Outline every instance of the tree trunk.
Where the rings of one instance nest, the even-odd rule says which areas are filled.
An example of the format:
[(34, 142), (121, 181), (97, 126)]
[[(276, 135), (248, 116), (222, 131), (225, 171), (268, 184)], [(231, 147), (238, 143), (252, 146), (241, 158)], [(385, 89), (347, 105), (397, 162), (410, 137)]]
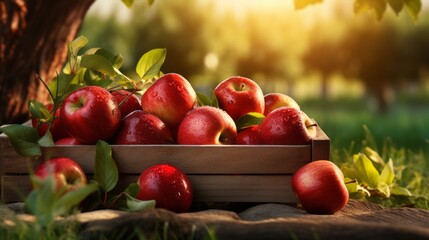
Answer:
[(8, 123), (22, 123), (28, 118), (27, 100), (36, 99), (42, 102), (46, 102), (50, 99), (48, 92), (37, 76), (48, 82), (60, 72), (67, 56), (67, 43), (74, 39), (89, 8), (95, 0), (66, 1), (50, 0), (0, 0), (0, 98), (0, 125)]

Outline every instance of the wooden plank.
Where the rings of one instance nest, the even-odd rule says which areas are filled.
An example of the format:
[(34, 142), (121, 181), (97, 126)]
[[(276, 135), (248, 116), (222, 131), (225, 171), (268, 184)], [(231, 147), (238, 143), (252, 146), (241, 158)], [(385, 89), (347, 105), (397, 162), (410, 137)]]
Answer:
[[(162, 145), (112, 145), (113, 156), (121, 173), (130, 174), (138, 174), (144, 169), (150, 166), (161, 163), (167, 163), (178, 167), (188, 174), (285, 174), (292, 173), (306, 163), (310, 162), (311, 156), (311, 147), (306, 145), (286, 146), (277, 145), (253, 146), (239, 146), (235, 145), (225, 146), (216, 146), (212, 145), (202, 146)], [(57, 146), (45, 149), (43, 158), (46, 159), (53, 157), (70, 157), (80, 164), (86, 173), (93, 173), (95, 157), (95, 146), (91, 145), (83, 145), (81, 146)], [(15, 162), (8, 159), (4, 162), (4, 171), (7, 173), (28, 173), (26, 161), (17, 158)], [(34, 160), (29, 163), (34, 167), (40, 162)]]
[(311, 145), (312, 150), (311, 151), (312, 155), (311, 156), (311, 161), (322, 160), (329, 160), (330, 158), (330, 139), (320, 127), (317, 127), (316, 137), (313, 137)]
[[(291, 175), (188, 175), (194, 191), (194, 202), (273, 202), (294, 203), (296, 200), (291, 187)], [(31, 184), (28, 175), (15, 175), (10, 176), (3, 176), (2, 179), (4, 186), (1, 193), (1, 198), (3, 202), (11, 202), (22, 201), (31, 190)], [(116, 191), (123, 191), (129, 183), (137, 181), (138, 175), (121, 175)]]

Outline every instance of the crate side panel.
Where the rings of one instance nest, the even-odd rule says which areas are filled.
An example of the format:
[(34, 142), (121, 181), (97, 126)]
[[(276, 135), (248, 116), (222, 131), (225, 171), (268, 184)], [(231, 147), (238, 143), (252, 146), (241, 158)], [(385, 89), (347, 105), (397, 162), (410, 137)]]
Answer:
[(312, 139), (311, 146), (312, 149), (311, 152), (312, 153), (311, 158), (312, 161), (319, 160), (329, 160), (330, 158), (330, 140), (329, 138), (323, 130), (318, 126), (317, 129), (316, 136)]
[[(194, 192), (194, 202), (270, 202), (295, 203), (296, 199), (291, 187), (291, 175), (188, 175)], [(31, 184), (28, 175), (18, 175), (14, 176), (3, 176), (4, 185), (1, 194), (1, 200), (4, 202), (13, 202), (22, 201), (28, 194), (31, 190)], [(139, 176), (135, 175), (122, 175), (119, 180), (117, 187), (114, 191), (121, 192), (127, 187), (129, 183), (136, 182)]]

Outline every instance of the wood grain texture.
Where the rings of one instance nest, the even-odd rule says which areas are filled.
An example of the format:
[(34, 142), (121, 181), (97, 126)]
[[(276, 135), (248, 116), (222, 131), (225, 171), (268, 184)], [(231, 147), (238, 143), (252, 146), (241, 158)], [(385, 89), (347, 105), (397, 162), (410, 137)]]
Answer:
[[(194, 202), (267, 202), (290, 203), (297, 202), (292, 190), (291, 185), (291, 175), (188, 175), (194, 192)], [(23, 201), (25, 197), (31, 190), (31, 184), (28, 175), (10, 175), (2, 177), (3, 187), (1, 193), (1, 198), (3, 202), (14, 202)], [(121, 175), (115, 191), (118, 192), (124, 191), (128, 185), (133, 182), (137, 182), (138, 175)]]

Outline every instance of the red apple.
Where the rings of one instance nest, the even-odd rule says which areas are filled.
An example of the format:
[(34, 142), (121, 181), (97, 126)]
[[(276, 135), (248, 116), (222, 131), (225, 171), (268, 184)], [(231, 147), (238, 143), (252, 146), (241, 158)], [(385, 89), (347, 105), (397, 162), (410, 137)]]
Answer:
[(179, 144), (233, 144), (237, 133), (236, 126), (232, 118), (224, 111), (218, 108), (207, 106), (203, 106), (190, 111), (185, 117), (178, 128), (177, 140)]
[(61, 191), (64, 193), (77, 189), (86, 185), (87, 181), (86, 175), (80, 166), (73, 160), (69, 158), (63, 157), (58, 157), (47, 160), (39, 165), (35, 170), (34, 174), (42, 179), (46, 179), (49, 175), (53, 175), (54, 179), (55, 187), (56, 191)]
[(295, 172), (292, 178), (292, 187), (302, 206), (307, 212), (318, 214), (332, 214), (340, 210), (347, 204), (349, 196), (344, 180), (343, 172), (332, 162), (325, 160), (319, 160), (307, 164)]
[(214, 93), (219, 103), (220, 108), (224, 109), (232, 118), (234, 121), (246, 114), (250, 112), (257, 112), (263, 114), (264, 112), (264, 96), (262, 91), (258, 84), (252, 80), (248, 78), (236, 76), (227, 79), (223, 81), (215, 88)]
[(121, 120), (121, 124), (112, 142), (115, 144), (161, 144), (172, 143), (173, 141), (170, 131), (166, 125), (156, 116), (152, 114), (145, 112), (141, 110), (138, 110), (131, 113)]
[(299, 110), (300, 110), (300, 107), (296, 101), (291, 97), (287, 95), (280, 93), (269, 93), (264, 96), (265, 105), (265, 109), (264, 114), (265, 116), (275, 109), (279, 108), (284, 106), (293, 107)]
[(260, 123), (258, 133), (261, 144), (286, 145), (290, 144), (295, 145), (304, 144), (308, 144), (314, 136), (316, 125), (305, 113), (295, 108), (289, 107), (281, 107), (276, 109), (266, 116), (262, 122)]
[(238, 133), (235, 142), (235, 144), (244, 145), (256, 145), (260, 144), (258, 133), (258, 126), (256, 125), (244, 129), (239, 132)]
[(60, 139), (56, 141), (55, 140), (55, 145), (82, 145), (84, 144), (75, 138), (71, 137), (67, 137), (65, 138)]
[(189, 180), (184, 172), (173, 166), (166, 164), (159, 164), (148, 168), (141, 172), (138, 181), (139, 187), (139, 191), (137, 195), (137, 199), (144, 200), (156, 200), (156, 208), (164, 208), (177, 213), (190, 211), (189, 210), (192, 203), (193, 194), (192, 187)]
[(122, 89), (120, 90), (112, 90), (111, 93), (119, 107), (119, 109), (121, 113), (122, 118), (126, 117), (128, 114), (136, 110), (141, 110), (141, 107), (140, 100), (137, 96), (130, 92)]
[(141, 102), (142, 108), (144, 111), (155, 115), (161, 119), (170, 129), (171, 131), (175, 133), (180, 123), (187, 113), (196, 106), (197, 102), (196, 93), (189, 82), (179, 74), (171, 73), (162, 76), (153, 83), (145, 92), (142, 96)]
[[(54, 140), (55, 141), (62, 138), (68, 137), (69, 135), (65, 130), (60, 115), (60, 110), (56, 108), (55, 114), (53, 114), (54, 117), (50, 131)], [(39, 119), (35, 118), (31, 118), (31, 120), (33, 128), (37, 128), (38, 133), (40, 137), (44, 136), (49, 128), (50, 124), (46, 122), (39, 123)], [(53, 104), (49, 104), (45, 105), (48, 111), (52, 111), (54, 106)]]
[(73, 92), (65, 98), (61, 108), (61, 113), (60, 115), (64, 126), (70, 135), (80, 141), (86, 144), (94, 144), (99, 140), (109, 140), (117, 130), (120, 124), (121, 116), (118, 106), (112, 95), (105, 89), (97, 86), (87, 86)]

